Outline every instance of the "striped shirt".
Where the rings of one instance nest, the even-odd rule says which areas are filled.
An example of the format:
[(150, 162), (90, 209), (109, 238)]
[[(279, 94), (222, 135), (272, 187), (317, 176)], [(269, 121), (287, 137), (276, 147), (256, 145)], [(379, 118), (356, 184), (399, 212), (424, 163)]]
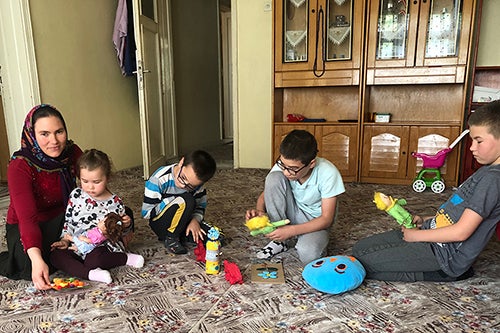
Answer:
[[(174, 166), (178, 164), (171, 164), (173, 165), (163, 166), (156, 170), (146, 182), (145, 187), (144, 197), (141, 214), (143, 218), (152, 219), (162, 211), (180, 194), (188, 192), (186, 189), (178, 188), (175, 184)], [(207, 197), (206, 190), (202, 184), (190, 192), (195, 199), (196, 205), (193, 216), (199, 223), (203, 220), (205, 211), (207, 204)]]

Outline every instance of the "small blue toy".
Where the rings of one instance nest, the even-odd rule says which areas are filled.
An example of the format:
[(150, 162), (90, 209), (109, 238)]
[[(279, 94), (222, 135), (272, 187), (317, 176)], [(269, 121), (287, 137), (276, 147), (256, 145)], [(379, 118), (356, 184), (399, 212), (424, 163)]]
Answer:
[(365, 269), (357, 259), (351, 256), (331, 256), (318, 259), (306, 265), (302, 273), (304, 280), (313, 288), (325, 293), (334, 294), (338, 294), (355, 289), (362, 283), (366, 275)]

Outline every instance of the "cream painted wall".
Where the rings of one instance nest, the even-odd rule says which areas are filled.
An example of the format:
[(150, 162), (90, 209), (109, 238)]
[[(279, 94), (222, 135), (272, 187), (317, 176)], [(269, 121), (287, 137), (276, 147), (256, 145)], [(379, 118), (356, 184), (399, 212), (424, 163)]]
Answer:
[(264, 11), (265, 4), (272, 4), (271, 0), (232, 0), (232, 13), (236, 13), (237, 22), (235, 47), (237, 63), (233, 64), (237, 69), (237, 82), (233, 82), (237, 88), (235, 98), (238, 114), (235, 121), (238, 133), (236, 144), (239, 168), (269, 168), (272, 163), (271, 152), (272, 118), (271, 114), (272, 106), (272, 77), (273, 73), (272, 56), (273, 49), (272, 44), (272, 11)]
[(137, 89), (135, 77), (122, 77), (112, 41), (112, 37), (117, 1), (88, 0), (84, 1), (51, 0), (30, 1), (30, 6), (35, 48), (42, 102), (52, 104), (63, 113), (68, 127), (69, 137), (83, 149), (92, 148), (100, 149), (109, 154), (117, 170), (142, 165)]
[[(38, 0), (30, 2), (36, 55), (39, 74), (42, 102), (51, 103), (64, 113), (70, 137), (83, 148), (95, 147), (109, 153), (118, 170), (142, 164), (136, 83), (133, 78), (121, 77), (111, 39), (117, 1), (88, 0), (83, 2), (62, 0)], [(238, 161), (234, 164), (243, 168), (267, 168), (271, 166), (271, 141), (272, 41), (272, 11), (264, 11), (264, 5), (272, 0), (257, 1), (253, 0), (232, 0), (233, 11), (236, 15), (237, 26), (235, 39), (237, 84), (236, 118), (239, 135), (235, 141)]]
[(476, 66), (500, 66), (500, 49), (498, 46), (499, 39), (498, 30), (498, 20), (500, 16), (500, 1), (496, 0), (483, 0), (482, 15), (479, 40), (478, 56)]

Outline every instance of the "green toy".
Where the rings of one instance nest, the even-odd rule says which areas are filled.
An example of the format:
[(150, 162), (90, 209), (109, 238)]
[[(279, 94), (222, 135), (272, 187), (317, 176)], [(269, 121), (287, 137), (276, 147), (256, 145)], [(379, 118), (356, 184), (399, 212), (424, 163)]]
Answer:
[(260, 216), (257, 216), (250, 219), (245, 224), (250, 231), (251, 236), (256, 236), (261, 234), (265, 235), (272, 232), (278, 227), (283, 226), (291, 222), (287, 219), (283, 220), (274, 222), (270, 222), (268, 216), (264, 215)]
[(375, 192), (373, 201), (376, 205), (379, 210), (384, 210), (390, 215), (401, 225), (407, 228), (415, 228), (416, 226), (413, 222), (413, 217), (404, 207), (407, 203), (405, 199), (394, 199), (390, 196), (388, 196), (383, 193), (379, 192)]

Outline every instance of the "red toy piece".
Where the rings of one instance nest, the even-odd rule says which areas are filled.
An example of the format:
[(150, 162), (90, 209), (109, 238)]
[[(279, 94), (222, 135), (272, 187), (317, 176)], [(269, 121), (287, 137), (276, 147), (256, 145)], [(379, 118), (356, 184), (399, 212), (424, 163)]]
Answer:
[(231, 285), (236, 284), (241, 284), (243, 283), (243, 279), (239, 268), (237, 264), (224, 260), (223, 264), (224, 266), (225, 278)]
[(287, 122), (300, 122), (304, 120), (305, 118), (305, 117), (299, 114), (288, 114), (287, 117)]
[(206, 252), (206, 250), (201, 240), (199, 240), (197, 244), (197, 247), (194, 249), (194, 253), (196, 257), (196, 260), (201, 262), (205, 262)]

